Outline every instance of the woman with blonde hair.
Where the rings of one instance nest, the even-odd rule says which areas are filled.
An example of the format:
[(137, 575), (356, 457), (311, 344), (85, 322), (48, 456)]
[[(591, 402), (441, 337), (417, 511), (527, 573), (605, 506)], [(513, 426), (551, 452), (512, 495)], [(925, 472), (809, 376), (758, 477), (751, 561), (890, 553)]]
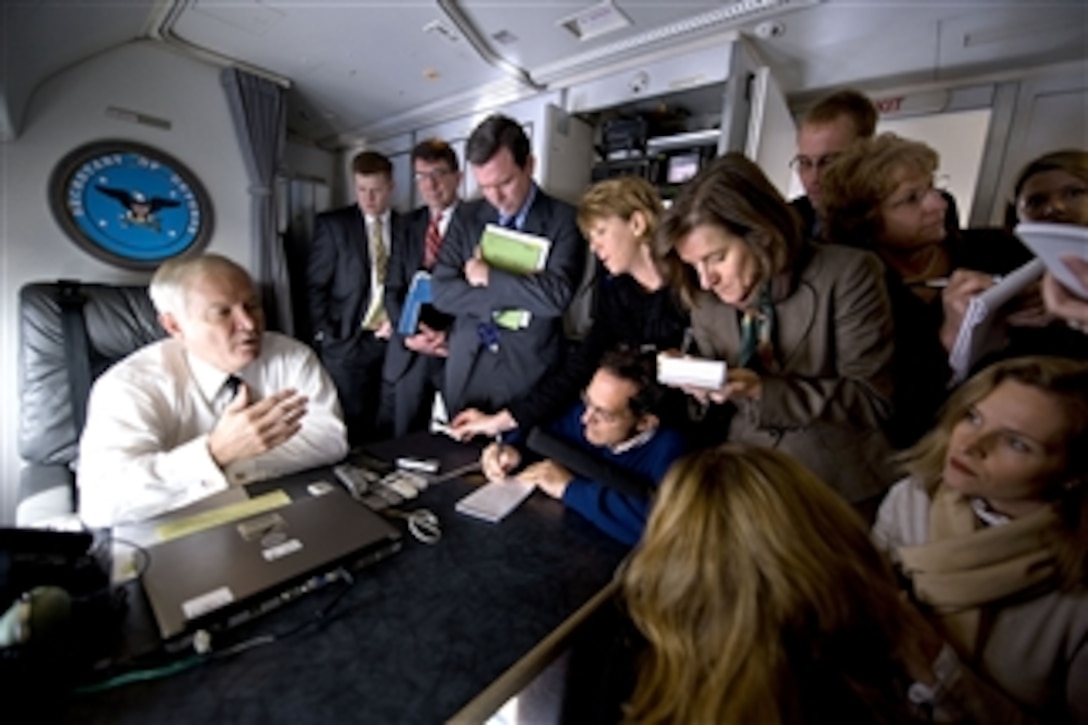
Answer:
[(928, 672), (924, 655), (913, 646), (915, 618), (901, 598), (892, 570), (872, 542), (863, 520), (824, 483), (790, 457), (773, 449), (727, 444), (680, 459), (667, 474), (642, 540), (621, 576), (622, 603), (647, 644), (637, 660), (635, 689), (623, 711), (627, 721), (642, 723), (703, 723), (908, 722), (917, 719), (906, 695), (916, 672)]
[(803, 234), (798, 217), (758, 167), (740, 153), (729, 153), (715, 160), (684, 187), (666, 215), (656, 239), (656, 251), (689, 306), (696, 355), (727, 362), (726, 381), (715, 390), (687, 389), (699, 405), (705, 430), (722, 440), (754, 443), (779, 448), (794, 456), (853, 503), (869, 502), (885, 491), (889, 445), (882, 428), (891, 413), (892, 320), (880, 260), (870, 253), (841, 246), (811, 244)]
[[(622, 347), (634, 349), (668, 349), (680, 346), (687, 323), (687, 315), (668, 286), (651, 252), (650, 240), (654, 237), (663, 208), (656, 190), (644, 178), (621, 177), (598, 182), (587, 191), (579, 204), (577, 221), (600, 265), (596, 274), (593, 324), (586, 337), (561, 368), (526, 395), (495, 414), (487, 415), (475, 409), (464, 410), (454, 419), (454, 431), (463, 438), (482, 433), (491, 436), (516, 429), (527, 432), (531, 427), (566, 411), (592, 377), (605, 351)], [(677, 416), (668, 414), (671, 406), (666, 405), (664, 413), (670, 423)]]
[(1006, 722), (1030, 718), (1045, 722), (1088, 722), (1088, 362), (1065, 358), (1040, 356), (1010, 359), (996, 363), (970, 379), (953, 394), (937, 426), (903, 457), (909, 478), (894, 486), (879, 511), (873, 537), (901, 570), (918, 605), (951, 646), (940, 669), (956, 670), (955, 658), (1007, 696), (982, 695), (965, 698), (964, 706), (978, 713), (980, 722)]
[(859, 140), (827, 167), (822, 184), (829, 241), (875, 251), (887, 265), (886, 283), (892, 300), (897, 350), (895, 414), (888, 431), (897, 448), (911, 445), (932, 426), (945, 397), (952, 372), (948, 360), (962, 316), (946, 313), (939, 285), (948, 284), (945, 296), (959, 294), (959, 281), (966, 275), (992, 284), (995, 275), (1005, 275), (1031, 259), (1032, 255), (1016, 238), (1002, 230), (949, 230), (945, 220), (947, 201), (934, 183), (940, 157), (929, 145), (888, 132), (871, 138)]
[(948, 202), (935, 182), (939, 161), (937, 152), (926, 144), (887, 132), (868, 139), (860, 139), (828, 166), (823, 179), (828, 241), (875, 250), (903, 283), (926, 300), (935, 292), (925, 283), (946, 277), (959, 267), (990, 273), (1005, 273), (1028, 261), (1033, 255), (1014, 238), (1001, 232), (966, 230), (963, 234), (950, 233), (945, 218)]

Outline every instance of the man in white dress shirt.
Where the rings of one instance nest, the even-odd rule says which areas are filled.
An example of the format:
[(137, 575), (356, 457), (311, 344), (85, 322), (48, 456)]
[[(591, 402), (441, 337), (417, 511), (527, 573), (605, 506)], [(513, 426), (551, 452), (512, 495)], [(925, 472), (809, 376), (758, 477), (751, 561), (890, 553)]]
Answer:
[(309, 347), (282, 335), (265, 331), (260, 298), (247, 272), (225, 256), (209, 255), (167, 261), (151, 280), (150, 293), (168, 338), (136, 351), (101, 375), (91, 389), (77, 475), (81, 519), (91, 527), (144, 519), (185, 505), (233, 486), (335, 462), (347, 453), (346, 434), (334, 385)]

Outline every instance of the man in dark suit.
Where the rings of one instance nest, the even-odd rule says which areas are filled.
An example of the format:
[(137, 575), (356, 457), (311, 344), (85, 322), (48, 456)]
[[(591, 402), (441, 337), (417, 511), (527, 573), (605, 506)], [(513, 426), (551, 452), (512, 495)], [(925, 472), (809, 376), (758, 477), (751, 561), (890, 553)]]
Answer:
[(381, 385), (381, 370), (391, 327), (384, 306), (384, 287), (390, 254), (403, 237), (402, 221), (390, 208), (393, 184), (391, 163), (384, 155), (365, 150), (355, 157), (352, 166), (357, 204), (317, 215), (307, 271), (307, 296), (315, 346), (338, 391), (350, 442), (355, 443), (375, 437)]
[[(581, 279), (587, 249), (576, 223), (576, 212), (573, 206), (549, 196), (532, 181), (534, 161), (526, 134), (518, 122), (501, 115), (491, 115), (477, 126), (466, 143), (466, 156), (484, 199), (461, 206), (451, 223), (433, 275), (434, 306), (455, 317), (449, 336), (444, 392), (450, 413), (471, 408), (493, 413), (534, 386), (560, 360), (564, 347), (562, 318)], [(541, 272), (524, 275), (513, 274), (488, 265), (477, 252), (481, 234), (488, 223), (496, 223), (549, 239), (551, 244), (545, 267)], [(530, 318), (526, 326), (513, 329), (496, 323), (495, 314), (510, 309), (529, 311)]]
[[(814, 239), (845, 244), (848, 240), (824, 239), (822, 176), (827, 165), (849, 148), (856, 139), (874, 137), (878, 116), (877, 108), (868, 97), (854, 89), (844, 89), (822, 98), (806, 114), (798, 130), (797, 139), (798, 152), (791, 163), (807, 194), (791, 201), (791, 205), (801, 215), (804, 230)], [(947, 232), (955, 236), (959, 230), (958, 211), (953, 196), (942, 190), (946, 205), (945, 224)]]
[(419, 142), (411, 154), (414, 179), (424, 204), (406, 218), (404, 243), (393, 248), (385, 290), (386, 309), (393, 329), (383, 368), (383, 386), (380, 419), (383, 431), (398, 437), (427, 426), (435, 392), (442, 390), (447, 352), (446, 336), (453, 318), (434, 309), (432, 305), (423, 305), (414, 334), (404, 335), (397, 330), (413, 278), (420, 272), (431, 273), (458, 203), (458, 192), (462, 178), (457, 154), (448, 143), (437, 138)]

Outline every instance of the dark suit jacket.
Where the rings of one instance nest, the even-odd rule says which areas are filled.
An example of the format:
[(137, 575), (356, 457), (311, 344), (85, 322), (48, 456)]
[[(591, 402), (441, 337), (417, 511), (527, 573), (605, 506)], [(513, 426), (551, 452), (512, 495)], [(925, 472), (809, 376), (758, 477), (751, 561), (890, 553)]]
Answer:
[[(874, 254), (837, 245), (812, 245), (797, 263), (798, 270), (771, 283), (776, 318), (774, 334), (777, 369), (763, 376), (761, 400), (741, 399), (716, 407), (715, 413), (734, 411), (722, 438), (778, 448), (793, 455), (854, 504), (881, 492), (893, 479), (893, 467), (887, 462), (891, 451), (883, 429), (892, 412), (892, 367), (894, 350), (891, 305), (884, 281), (882, 263)], [(690, 318), (700, 354), (736, 365), (741, 351), (741, 329), (738, 311), (707, 291), (698, 294)]]
[[(314, 237), (309, 254), (307, 281), (307, 296), (312, 330), (327, 341), (348, 339), (355, 335), (365, 314), (370, 297), (370, 258), (365, 218), (357, 205), (352, 205), (320, 214), (316, 217)], [(390, 222), (391, 236), (389, 243), (391, 254), (404, 242), (404, 220), (397, 213), (391, 212)]]
[[(394, 330), (386, 356), (383, 376), (388, 381), (395, 381), (404, 373), (417, 354), (403, 345), (404, 337), (396, 331), (403, 310), (403, 306), (414, 275), (422, 266), (427, 231), (430, 221), (430, 210), (425, 206), (408, 213), (403, 219), (404, 238), (393, 250), (389, 265), (385, 288), (385, 307)], [(433, 325), (440, 323), (433, 319), (441, 313), (433, 312), (422, 315), (423, 321)], [(443, 326), (448, 325), (449, 321), (441, 320)]]
[[(449, 355), (446, 366), (446, 402), (451, 416), (466, 407), (476, 406), (497, 410), (533, 387), (550, 368), (558, 363), (564, 347), (562, 318), (582, 277), (587, 247), (577, 227), (575, 208), (538, 190), (521, 231), (549, 238), (552, 243), (545, 270), (539, 273), (522, 277), (491, 268), (487, 287), (472, 287), (463, 275), (464, 263), (473, 255), (485, 224), (498, 222), (498, 212), (484, 200), (463, 203), (450, 223), (433, 275), (434, 303), (440, 311), (456, 316), (448, 338)], [(533, 316), (527, 328), (515, 331), (503, 329), (497, 353), (480, 346), (477, 325), (491, 321), (493, 312), (511, 308), (528, 310)], [(481, 355), (496, 355), (482, 366), (477, 363)]]
[[(320, 341), (317, 347), (321, 361), (336, 385), (348, 430), (349, 438), (353, 443), (374, 437), (379, 405), (383, 362), (387, 344), (360, 328), (370, 300), (371, 264), (365, 218), (355, 205), (317, 215), (307, 271), (307, 296), (312, 330)], [(391, 212), (389, 245), (390, 259), (403, 240), (403, 220)]]

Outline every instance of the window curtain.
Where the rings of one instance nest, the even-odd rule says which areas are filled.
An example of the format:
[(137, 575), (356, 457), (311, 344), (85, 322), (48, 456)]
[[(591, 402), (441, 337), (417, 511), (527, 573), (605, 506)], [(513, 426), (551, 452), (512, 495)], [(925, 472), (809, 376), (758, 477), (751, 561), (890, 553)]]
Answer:
[(223, 69), (221, 76), (235, 128), (250, 179), (251, 211), (251, 243), (250, 268), (260, 290), (268, 328), (294, 335), (291, 307), (291, 286), (282, 239), (279, 234), (274, 189), (277, 171), (281, 165), (286, 139), (286, 97), (284, 89), (275, 83), (234, 68)]
[(292, 279), (292, 297), (294, 332), (296, 339), (307, 341), (312, 340), (312, 335), (305, 279), (316, 214), (330, 208), (331, 196), (329, 188), (322, 179), (296, 176), (289, 178), (281, 177), (277, 183), (277, 203), (279, 214), (279, 225), (289, 270), (297, 270), (297, 279)]

